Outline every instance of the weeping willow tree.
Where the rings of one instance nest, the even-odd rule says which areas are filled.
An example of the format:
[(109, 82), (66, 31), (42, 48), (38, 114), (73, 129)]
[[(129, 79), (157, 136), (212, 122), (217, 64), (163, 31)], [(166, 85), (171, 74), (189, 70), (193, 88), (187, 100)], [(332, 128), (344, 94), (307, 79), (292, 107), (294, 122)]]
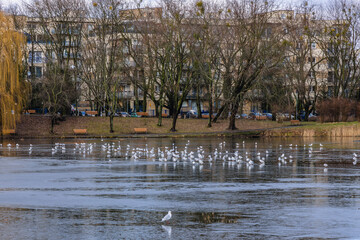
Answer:
[(15, 129), (16, 122), (20, 116), (21, 109), (25, 101), (24, 83), (20, 82), (22, 67), (22, 53), (25, 42), (24, 37), (13, 29), (13, 25), (10, 19), (2, 13), (0, 11), (0, 125), (1, 133), (6, 129)]

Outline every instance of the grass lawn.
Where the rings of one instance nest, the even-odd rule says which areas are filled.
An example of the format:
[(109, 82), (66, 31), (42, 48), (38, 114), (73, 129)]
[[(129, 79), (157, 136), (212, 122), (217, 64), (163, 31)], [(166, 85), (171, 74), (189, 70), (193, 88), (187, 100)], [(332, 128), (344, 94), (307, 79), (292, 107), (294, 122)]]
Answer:
[[(163, 119), (163, 126), (159, 127), (157, 125), (157, 118), (128, 118), (114, 117), (114, 128), (115, 132), (111, 134), (109, 132), (109, 118), (105, 117), (72, 117), (68, 116), (65, 121), (61, 121), (54, 129), (55, 135), (50, 135), (50, 118), (45, 116), (37, 115), (23, 115), (20, 123), (18, 123), (16, 131), (18, 136), (29, 137), (72, 136), (73, 136), (73, 129), (83, 128), (87, 129), (88, 135), (93, 136), (114, 136), (124, 134), (134, 134), (134, 128), (148, 128), (148, 133), (161, 134), (166, 134), (171, 133), (170, 131), (172, 119), (166, 118)], [(177, 124), (177, 133), (213, 133), (227, 131), (228, 124), (228, 120), (221, 120), (213, 124), (213, 127), (209, 128), (207, 126), (207, 119), (178, 119)], [(272, 121), (236, 120), (236, 125), (239, 130), (247, 130), (266, 129), (288, 125), (288, 123), (281, 124)]]

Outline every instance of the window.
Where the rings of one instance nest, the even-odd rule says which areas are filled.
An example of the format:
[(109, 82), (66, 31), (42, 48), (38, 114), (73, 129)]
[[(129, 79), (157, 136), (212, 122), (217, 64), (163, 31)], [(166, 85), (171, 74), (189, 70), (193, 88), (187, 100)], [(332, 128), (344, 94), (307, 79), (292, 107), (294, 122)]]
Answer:
[(69, 56), (69, 52), (67, 50), (63, 50), (63, 57), (66, 58)]
[(314, 57), (308, 57), (308, 62), (311, 63), (315, 63), (316, 62), (316, 58)]
[(268, 27), (270, 28), (266, 28), (264, 31), (263, 36), (266, 37), (270, 37), (272, 34), (272, 28)]
[(29, 56), (28, 61), (30, 64), (33, 60), (34, 63), (42, 63), (42, 52), (40, 51), (35, 51), (33, 52), (29, 52)]
[(35, 76), (37, 77), (41, 77), (42, 75), (42, 67), (35, 67)]
[(330, 86), (328, 88), (328, 96), (331, 97), (333, 96), (333, 88), (334, 87)]
[(328, 82), (330, 82), (330, 83), (334, 81), (334, 72), (330, 71), (328, 73)]
[(29, 72), (28, 74), (30, 78), (33, 71), (35, 75), (35, 77), (40, 78), (38, 77), (42, 77), (42, 67), (31, 67), (29, 68)]
[(316, 43), (314, 42), (311, 43), (311, 48), (314, 49), (316, 48)]
[(285, 19), (286, 18), (286, 14), (282, 13), (281, 16), (282, 19)]
[(35, 28), (36, 30), (36, 24), (30, 23), (28, 25), (27, 23), (27, 28), (30, 29), (34, 30)]
[(311, 78), (315, 78), (315, 72), (314, 71), (310, 71), (308, 74), (309, 77)]

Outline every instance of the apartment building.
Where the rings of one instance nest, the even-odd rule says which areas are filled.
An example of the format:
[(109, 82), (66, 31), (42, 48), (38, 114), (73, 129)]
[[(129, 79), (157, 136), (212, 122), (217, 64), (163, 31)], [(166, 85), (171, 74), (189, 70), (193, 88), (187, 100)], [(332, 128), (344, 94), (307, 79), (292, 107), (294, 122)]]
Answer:
[[(285, 40), (289, 42), (288, 49), (284, 59), (284, 85), (291, 86), (293, 90), (292, 95), (296, 99), (300, 93), (306, 95), (307, 101), (311, 102), (325, 92), (329, 95), (332, 94), (335, 75), (333, 70), (334, 64), (324, 52), (326, 41), (324, 41), (323, 28), (330, 24), (324, 24), (319, 20), (314, 19), (305, 14), (297, 14), (291, 10), (281, 10), (272, 12), (268, 26), (264, 34), (265, 38), (273, 34), (283, 34)], [(83, 32), (91, 35), (93, 28), (93, 19), (78, 19), (65, 22), (49, 20), (45, 26), (42, 19), (28, 17), (23, 31), (27, 38), (27, 47), (28, 79), (41, 80), (49, 61), (61, 61), (62, 65), (66, 65), (73, 76), (77, 89), (81, 92), (79, 101), (75, 104), (79, 110), (91, 109), (95, 107), (92, 103), (94, 99), (82, 81), (79, 66), (83, 58), (80, 47), (84, 47)], [(143, 89), (134, 83), (134, 79), (141, 81), (146, 81), (145, 69), (138, 68), (136, 61), (125, 47), (121, 51), (128, 57), (124, 58), (126, 68), (122, 68), (117, 74), (119, 81), (117, 94), (119, 110), (126, 111), (145, 110), (151, 116), (155, 115), (155, 105), (150, 98), (145, 98)], [(139, 38), (139, 34), (134, 27), (132, 17), (141, 14), (145, 14), (156, 23), (156, 18), (163, 11), (159, 8), (149, 8), (141, 10), (127, 10), (128, 16), (125, 21), (127, 38), (132, 39), (132, 47), (143, 48)], [(266, 99), (262, 99), (261, 92), (253, 90), (248, 92), (243, 108), (243, 112), (270, 110), (266, 105)], [(202, 110), (208, 110), (209, 105), (206, 99), (207, 92), (204, 86), (198, 92), (195, 88), (190, 90), (183, 104), (183, 111), (197, 110), (196, 94), (200, 94)], [(215, 110), (221, 104), (222, 96), (214, 104)], [(119, 41), (124, 41), (123, 36), (119, 36)], [(166, 107), (162, 113), (168, 113)]]

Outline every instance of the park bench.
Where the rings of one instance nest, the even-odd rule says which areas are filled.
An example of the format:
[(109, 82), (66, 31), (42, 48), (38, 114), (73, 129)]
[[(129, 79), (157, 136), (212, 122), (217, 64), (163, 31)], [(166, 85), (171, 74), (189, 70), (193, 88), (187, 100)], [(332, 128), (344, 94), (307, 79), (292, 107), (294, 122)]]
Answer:
[(291, 125), (300, 125), (300, 121), (298, 120), (290, 120)]
[(86, 111), (86, 113), (85, 111), (86, 115), (91, 116), (95, 116), (99, 113), (96, 111)]
[(148, 117), (150, 115), (146, 112), (137, 112), (135, 113), (139, 116), (145, 117)]
[(27, 109), (27, 113), (31, 114), (35, 114), (36, 112), (37, 111), (33, 109), (29, 109), (28, 111)]
[(87, 134), (87, 129), (73, 129), (74, 134)]
[(135, 133), (147, 133), (147, 128), (134, 128)]
[(169, 117), (169, 114), (164, 113), (163, 112), (162, 117), (166, 117), (164, 118)]
[(11, 135), (16, 133), (15, 130), (16, 129), (4, 129), (3, 131), (3, 135), (10, 135), (11, 133)]
[(256, 116), (256, 120), (265, 120), (268, 118), (265, 116)]

